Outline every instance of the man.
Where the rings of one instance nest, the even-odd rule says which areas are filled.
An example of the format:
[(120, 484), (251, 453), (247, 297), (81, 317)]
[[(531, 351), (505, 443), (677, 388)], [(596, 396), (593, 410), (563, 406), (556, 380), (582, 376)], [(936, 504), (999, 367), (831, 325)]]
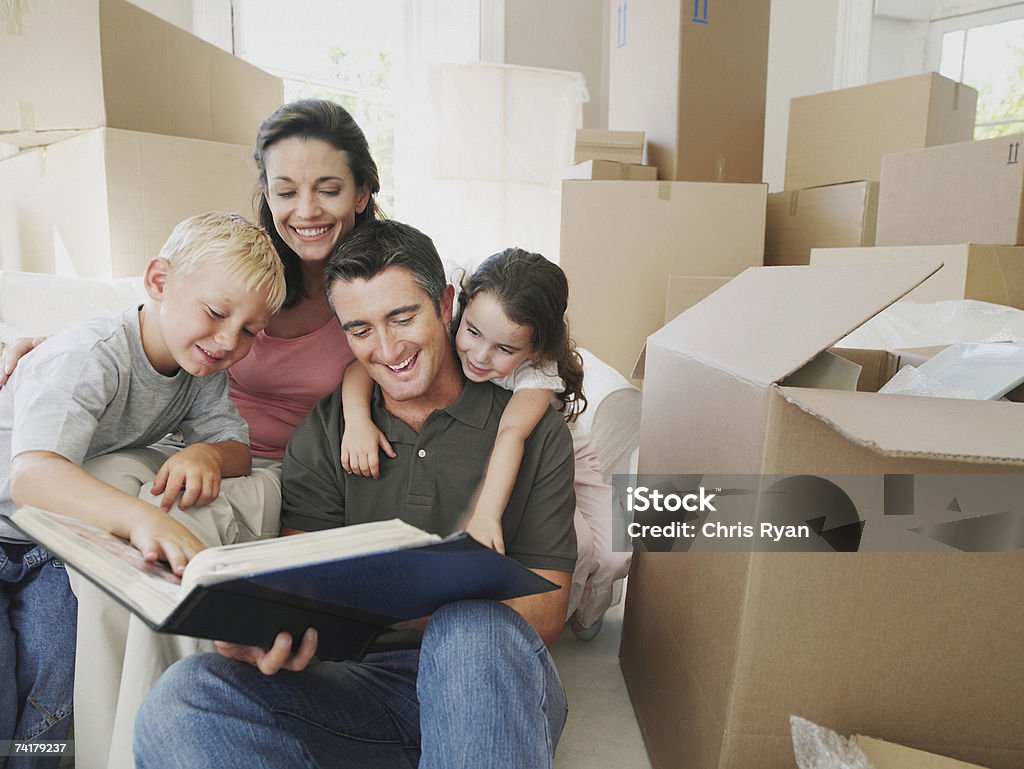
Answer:
[[(421, 767), (549, 767), (566, 715), (565, 696), (546, 646), (555, 640), (564, 622), (575, 552), (572, 442), (558, 413), (550, 411), (530, 438), (503, 524), (507, 554), (559, 585), (559, 590), (506, 602), (466, 601), (445, 605), (427, 621), (419, 648), (394, 648), (369, 654), (362, 663), (310, 663), (316, 653), (316, 629), (308, 630), (294, 654), (291, 637), (282, 633), (270, 650), (219, 643), (220, 655), (202, 655), (182, 661), (166, 673), (138, 715), (135, 744), (138, 767), (198, 766)], [(397, 517), (444, 535), (456, 528), (483, 473), (508, 393), (490, 384), (465, 382), (447, 334), (454, 294), (429, 237), (397, 222), (372, 222), (355, 229), (330, 258), (325, 277), (329, 295), (356, 356), (375, 382), (372, 416), (398, 455), (382, 462), (379, 480), (345, 474), (338, 455), (343, 421), (339, 392), (324, 400), (294, 433), (282, 469), (284, 533)]]

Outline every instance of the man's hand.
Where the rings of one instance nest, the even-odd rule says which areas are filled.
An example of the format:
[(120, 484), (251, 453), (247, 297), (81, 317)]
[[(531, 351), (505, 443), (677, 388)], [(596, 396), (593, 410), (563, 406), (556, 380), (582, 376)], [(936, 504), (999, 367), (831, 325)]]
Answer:
[(273, 675), (283, 669), (297, 672), (306, 668), (314, 656), (317, 648), (317, 631), (309, 627), (303, 636), (298, 652), (292, 654), (292, 635), (283, 631), (277, 635), (273, 646), (269, 650), (254, 646), (246, 646), (220, 641), (215, 641), (215, 647), (221, 655), (235, 659), (257, 667), (264, 675)]
[(3, 352), (0, 356), (0, 388), (6, 383), (22, 357), (44, 341), (48, 337), (37, 337), (33, 338), (23, 337), (11, 344), (3, 346)]
[(168, 458), (157, 473), (153, 482), (152, 489), (153, 496), (162, 495), (159, 507), (166, 512), (170, 509), (181, 492), (179, 508), (184, 510), (194, 505), (205, 505), (214, 501), (220, 493), (222, 471), (221, 466), (221, 457), (210, 444), (198, 443), (186, 447)]
[(183, 572), (188, 561), (206, 546), (176, 520), (164, 512), (149, 508), (151, 512), (139, 518), (129, 531), (129, 539), (136, 548), (141, 551), (146, 561), (164, 560), (169, 563), (173, 572), (180, 576)]

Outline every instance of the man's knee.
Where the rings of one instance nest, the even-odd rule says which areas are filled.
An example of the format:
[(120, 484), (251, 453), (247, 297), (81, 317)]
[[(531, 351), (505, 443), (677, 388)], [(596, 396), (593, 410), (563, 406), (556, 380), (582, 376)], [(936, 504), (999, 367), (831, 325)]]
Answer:
[(207, 692), (204, 683), (210, 676), (213, 668), (221, 658), (215, 654), (201, 654), (186, 658), (172, 665), (161, 677), (143, 703), (136, 718), (134, 733), (134, 747), (136, 754), (146, 754), (149, 750), (162, 752), (167, 750), (167, 746), (188, 732), (183, 726), (192, 722), (193, 709), (201, 706), (201, 701)]
[(500, 602), (485, 600), (467, 600), (447, 604), (434, 613), (425, 631), (421, 653), (433, 657), (448, 657), (462, 665), (469, 661), (477, 665), (486, 665), (508, 659), (508, 654), (533, 656), (545, 646), (533, 628), (519, 613)]

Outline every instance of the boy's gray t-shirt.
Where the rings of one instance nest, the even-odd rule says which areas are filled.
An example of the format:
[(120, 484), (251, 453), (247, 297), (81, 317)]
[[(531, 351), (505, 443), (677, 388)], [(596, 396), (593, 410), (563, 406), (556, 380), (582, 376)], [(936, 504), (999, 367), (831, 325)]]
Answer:
[(229, 398), (227, 372), (220, 372), (199, 379), (180, 369), (174, 376), (163, 376), (152, 367), (143, 349), (138, 308), (132, 308), (116, 316), (87, 321), (53, 337), (22, 359), (7, 385), (0, 389), (0, 541), (25, 542), (24, 538), (4, 517), (17, 509), (10, 496), (11, 458), (26, 451), (55, 452), (78, 466), (89, 459), (121, 449), (148, 446), (178, 427), (186, 444), (233, 440), (248, 444), (248, 429)]

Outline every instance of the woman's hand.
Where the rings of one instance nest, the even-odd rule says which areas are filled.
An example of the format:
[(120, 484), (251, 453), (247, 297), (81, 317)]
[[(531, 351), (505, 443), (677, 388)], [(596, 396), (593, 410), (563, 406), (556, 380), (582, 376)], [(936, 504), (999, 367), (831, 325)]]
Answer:
[(5, 384), (17, 366), (18, 362), (22, 357), (49, 337), (24, 337), (11, 344), (4, 346), (2, 355), (0, 355), (0, 388)]

